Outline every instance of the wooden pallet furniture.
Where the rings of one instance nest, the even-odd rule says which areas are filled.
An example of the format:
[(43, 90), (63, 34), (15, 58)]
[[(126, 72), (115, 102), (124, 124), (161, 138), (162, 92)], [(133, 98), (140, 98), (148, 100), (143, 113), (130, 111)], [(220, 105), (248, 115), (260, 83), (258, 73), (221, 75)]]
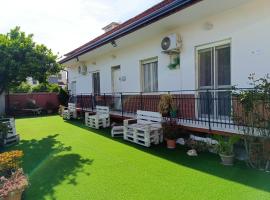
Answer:
[(103, 106), (96, 106), (96, 114), (91, 116), (89, 112), (85, 112), (85, 125), (92, 128), (96, 129), (109, 127), (110, 125), (110, 120), (109, 107)]
[(123, 137), (124, 133), (124, 126), (114, 126), (111, 131), (111, 136), (114, 137)]
[(77, 119), (77, 115), (76, 104), (74, 103), (68, 103), (68, 107), (65, 107), (63, 110), (63, 111), (62, 115), (63, 119), (70, 120), (71, 118), (76, 119)]
[(138, 110), (137, 113), (137, 118), (134, 124), (134, 119), (132, 119), (124, 120), (124, 139), (131, 142), (148, 147), (150, 147), (152, 143), (153, 144), (158, 144), (162, 142), (163, 141), (162, 126), (162, 116), (160, 113), (156, 112), (144, 111)]
[(9, 146), (19, 142), (20, 138), (18, 133), (17, 135), (15, 124), (15, 119), (13, 118), (1, 118), (0, 121), (1, 123), (5, 123), (6, 124), (8, 128), (8, 132), (6, 137), (4, 138), (3, 143), (4, 146)]

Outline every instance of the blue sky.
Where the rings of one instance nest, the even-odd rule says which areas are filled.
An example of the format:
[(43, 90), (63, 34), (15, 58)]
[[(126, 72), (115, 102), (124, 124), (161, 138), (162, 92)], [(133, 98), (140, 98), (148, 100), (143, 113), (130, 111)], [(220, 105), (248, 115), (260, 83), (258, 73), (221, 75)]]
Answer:
[(55, 53), (59, 52), (59, 55), (62, 55), (104, 32), (100, 29), (113, 21), (119, 22), (123, 22), (157, 3), (161, 1), (161, 0), (89, 0), (48, 0), (44, 1), (40, 0), (10, 0), (1, 2), (0, 21), (0, 33), (6, 33), (13, 27), (20, 26), (23, 31), (34, 34), (34, 40), (39, 43), (43, 43), (53, 50)]

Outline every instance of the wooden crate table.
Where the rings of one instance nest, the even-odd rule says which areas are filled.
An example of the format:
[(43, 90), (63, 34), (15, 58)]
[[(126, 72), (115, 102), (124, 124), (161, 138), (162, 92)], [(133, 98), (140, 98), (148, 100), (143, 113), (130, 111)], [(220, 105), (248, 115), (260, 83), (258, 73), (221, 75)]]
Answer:
[(124, 126), (114, 126), (111, 131), (111, 136), (114, 137), (123, 137), (124, 131)]
[(15, 144), (13, 143), (18, 143), (20, 139), (19, 134), (17, 134), (15, 125), (15, 121), (14, 118), (1, 118), (0, 121), (1, 122), (7, 125), (8, 127), (8, 132), (6, 138), (4, 138), (4, 144), (2, 145), (6, 146), (9, 146)]

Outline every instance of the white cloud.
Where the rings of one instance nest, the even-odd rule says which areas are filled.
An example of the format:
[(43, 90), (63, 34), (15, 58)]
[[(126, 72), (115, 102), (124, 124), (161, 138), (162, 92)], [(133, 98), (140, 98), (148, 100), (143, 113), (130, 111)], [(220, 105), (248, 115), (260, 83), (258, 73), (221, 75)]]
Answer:
[(1, 5), (0, 14), (0, 32), (5, 33), (15, 26), (20, 26), (23, 31), (34, 34), (34, 38), (38, 43), (42, 43), (51, 48), (55, 53), (58, 52), (62, 55), (103, 33), (101, 28), (113, 21), (123, 22), (157, 3), (161, 0), (138, 0), (134, 1), (120, 0), (48, 0), (44, 1), (38, 0), (10, 0), (8, 1), (0, 0)]

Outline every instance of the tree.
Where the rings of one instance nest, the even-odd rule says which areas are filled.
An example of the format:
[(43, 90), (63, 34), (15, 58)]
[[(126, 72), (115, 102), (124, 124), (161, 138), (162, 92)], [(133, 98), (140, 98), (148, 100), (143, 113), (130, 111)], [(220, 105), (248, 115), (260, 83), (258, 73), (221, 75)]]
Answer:
[(59, 73), (58, 72), (62, 69), (60, 64), (56, 62), (57, 56), (52, 51), (42, 44), (36, 44), (33, 40), (33, 35), (31, 34), (28, 35), (20, 30), (20, 27), (16, 27), (13, 29), (11, 29), (9, 33), (5, 34), (0, 34), (0, 94), (9, 89), (18, 86), (23, 82), (25, 82), (27, 77), (31, 76), (33, 78), (37, 80), (41, 83), (46, 83), (48, 76)]

